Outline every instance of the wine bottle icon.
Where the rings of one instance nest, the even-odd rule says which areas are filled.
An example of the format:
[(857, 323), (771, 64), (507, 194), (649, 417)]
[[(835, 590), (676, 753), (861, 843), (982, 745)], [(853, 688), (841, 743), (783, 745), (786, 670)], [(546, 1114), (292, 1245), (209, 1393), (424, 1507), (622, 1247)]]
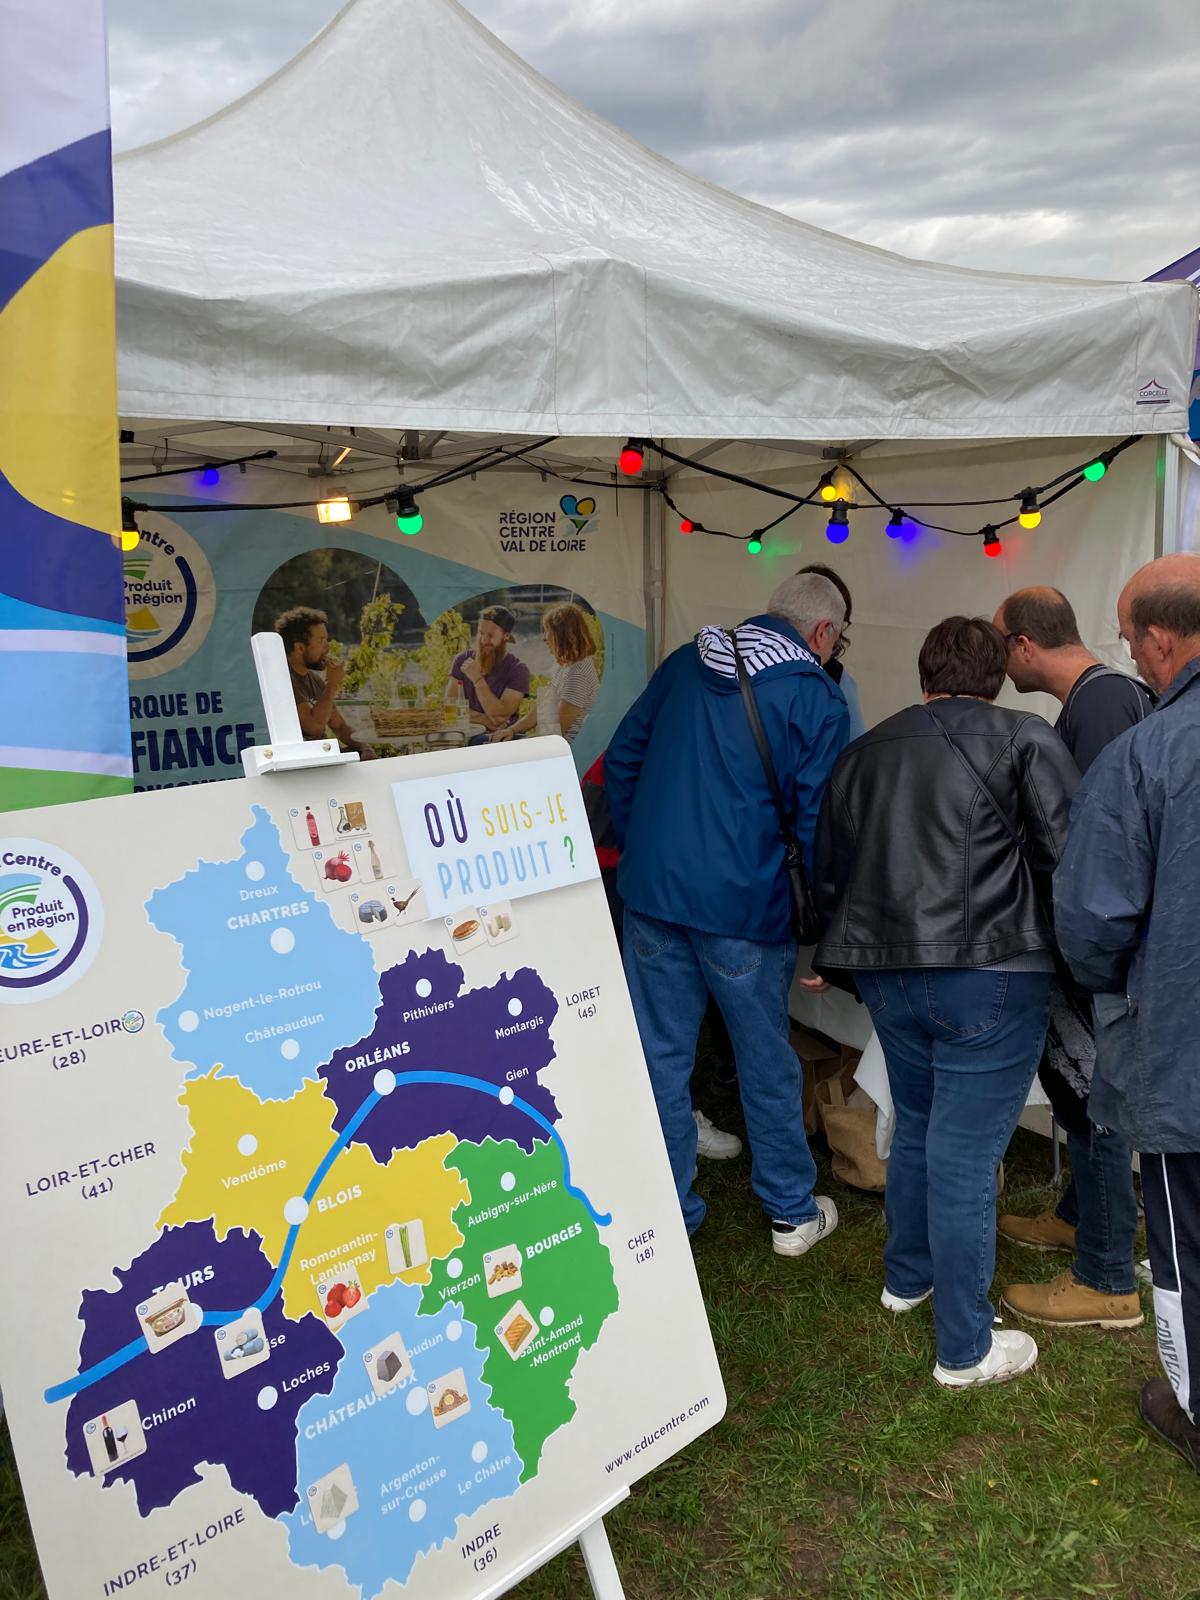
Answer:
[(118, 1458), (118, 1453), (115, 1434), (113, 1429), (109, 1424), (108, 1418), (106, 1414), (101, 1417), (102, 1431), (102, 1437), (109, 1462), (116, 1462)]
[(306, 807), (305, 814), (305, 821), (309, 837), (311, 842), (314, 847), (320, 844), (320, 839), (318, 827), (314, 816), (310, 807)]

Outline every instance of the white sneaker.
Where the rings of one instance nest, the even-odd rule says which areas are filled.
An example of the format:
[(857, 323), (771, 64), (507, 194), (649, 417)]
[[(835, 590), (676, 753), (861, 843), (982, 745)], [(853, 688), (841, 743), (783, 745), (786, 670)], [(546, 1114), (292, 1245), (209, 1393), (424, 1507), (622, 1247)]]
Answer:
[(995, 1330), (992, 1345), (987, 1355), (975, 1365), (967, 1369), (947, 1370), (937, 1363), (933, 1374), (936, 1382), (945, 1388), (958, 1389), (1005, 1382), (1030, 1370), (1037, 1361), (1038, 1348), (1034, 1339), (1026, 1333), (1015, 1330)]
[(796, 1226), (776, 1219), (772, 1221), (772, 1245), (775, 1253), (782, 1256), (795, 1257), (802, 1256), (818, 1242), (829, 1235), (838, 1225), (838, 1213), (834, 1200), (824, 1196), (815, 1196), (815, 1202), (819, 1209), (818, 1218)]
[(700, 1156), (715, 1160), (728, 1160), (736, 1157), (742, 1152), (742, 1142), (737, 1136), (716, 1127), (701, 1110), (695, 1108), (693, 1113), (697, 1131), (697, 1151)]
[(885, 1285), (881, 1297), (881, 1305), (886, 1309), (897, 1314), (906, 1313), (911, 1311), (931, 1297), (933, 1292), (932, 1288), (913, 1298), (907, 1298), (894, 1294)]

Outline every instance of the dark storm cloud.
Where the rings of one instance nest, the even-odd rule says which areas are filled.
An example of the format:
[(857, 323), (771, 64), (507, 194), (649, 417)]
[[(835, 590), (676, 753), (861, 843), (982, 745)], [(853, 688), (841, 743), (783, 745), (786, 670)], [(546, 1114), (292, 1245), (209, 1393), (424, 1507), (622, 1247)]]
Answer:
[[(1200, 67), (1195, 0), (1004, 0), (741, 0), (640, 0), (471, 0), (474, 13), (537, 69), (584, 104), (700, 175), (812, 222), (905, 253), (1000, 269), (1136, 277), (1155, 269), (1200, 242), (1196, 173), (1200, 136)], [(115, 132), (123, 145), (174, 130), (244, 91), (283, 62), (335, 14), (330, 0), (209, 0), (200, 8), (145, 0), (111, 0)]]

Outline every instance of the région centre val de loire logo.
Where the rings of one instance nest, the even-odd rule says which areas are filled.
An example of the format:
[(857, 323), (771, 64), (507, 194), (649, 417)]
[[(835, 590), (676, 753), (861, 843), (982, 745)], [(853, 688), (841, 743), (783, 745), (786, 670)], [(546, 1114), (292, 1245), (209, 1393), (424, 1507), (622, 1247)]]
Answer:
[(72, 984), (90, 964), (99, 945), (103, 924), (103, 910), (95, 884), (78, 862), (59, 847), (28, 838), (4, 838), (0, 840), (0, 1004), (33, 1001), (49, 997)]

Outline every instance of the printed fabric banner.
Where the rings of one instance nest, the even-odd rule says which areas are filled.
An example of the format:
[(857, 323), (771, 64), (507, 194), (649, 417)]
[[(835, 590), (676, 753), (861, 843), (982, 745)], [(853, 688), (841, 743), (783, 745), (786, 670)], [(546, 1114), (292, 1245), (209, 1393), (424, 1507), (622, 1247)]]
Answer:
[(134, 779), (138, 791), (241, 777), (240, 751), (267, 738), (250, 646), (252, 633), (276, 630), (283, 638), (303, 734), (307, 739), (334, 736), (364, 759), (562, 735), (581, 773), (597, 757), (646, 679), (640, 500), (628, 494), (602, 508), (520, 474), (451, 486), (426, 496), (422, 533), (407, 538), (382, 506), (356, 514), (349, 523), (322, 526), (313, 515), (245, 507), (247, 497), (280, 498), (280, 476), (258, 469), (230, 480), (239, 505), (196, 513), (171, 508), (201, 502), (183, 478), (174, 491), (145, 496), (153, 508), (139, 514), (142, 540), (123, 560)]
[(0, 50), (0, 390), (0, 811), (123, 792), (131, 787), (121, 563), (116, 394), (111, 160), (103, 4), (100, 0), (42, 0), (4, 6)]

